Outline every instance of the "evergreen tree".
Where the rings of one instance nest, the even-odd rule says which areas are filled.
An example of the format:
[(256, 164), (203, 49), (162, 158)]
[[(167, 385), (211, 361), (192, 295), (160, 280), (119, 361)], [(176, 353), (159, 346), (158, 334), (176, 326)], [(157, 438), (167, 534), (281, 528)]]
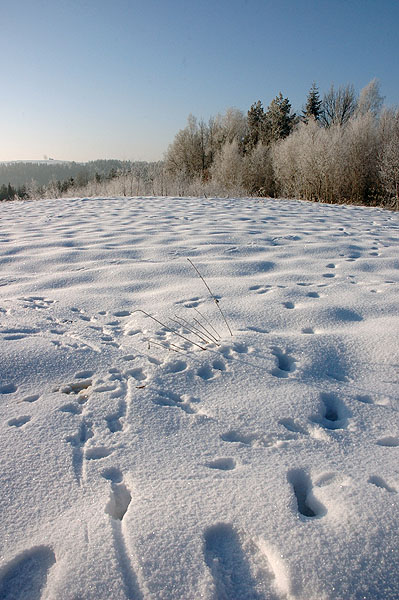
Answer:
[(271, 143), (287, 137), (291, 132), (296, 120), (296, 115), (291, 113), (291, 105), (288, 98), (283, 98), (281, 91), (277, 97), (273, 99), (268, 108), (266, 114), (266, 123), (265, 121), (266, 129), (266, 142)]
[(307, 123), (311, 117), (317, 121), (318, 121), (320, 116), (322, 102), (319, 96), (319, 91), (314, 81), (309, 92), (305, 109), (303, 112), (302, 120)]
[(264, 141), (266, 134), (266, 114), (263, 108), (261, 101), (259, 100), (251, 106), (247, 114), (247, 118), (248, 132), (244, 142), (245, 150), (247, 152), (252, 150), (260, 141)]

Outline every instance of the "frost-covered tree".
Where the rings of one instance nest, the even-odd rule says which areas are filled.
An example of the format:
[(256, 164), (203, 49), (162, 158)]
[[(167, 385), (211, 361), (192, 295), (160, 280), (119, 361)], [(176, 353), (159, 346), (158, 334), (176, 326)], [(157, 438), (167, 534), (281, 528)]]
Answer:
[(361, 90), (357, 104), (357, 114), (363, 115), (369, 112), (375, 117), (377, 117), (381, 111), (382, 105), (383, 105), (384, 97), (380, 95), (379, 84), (378, 80), (375, 78), (371, 81)]
[(383, 112), (379, 124), (379, 131), (381, 142), (380, 153), (378, 162), (380, 178), (383, 186), (383, 190), (387, 203), (395, 209), (399, 210), (399, 108), (394, 109), (388, 109)]
[(235, 139), (231, 142), (226, 142), (221, 151), (216, 158), (211, 168), (212, 180), (228, 193), (239, 193), (243, 191), (243, 159), (237, 139)]
[(279, 95), (274, 98), (268, 107), (265, 117), (266, 133), (266, 140), (261, 140), (270, 143), (285, 138), (291, 133), (296, 119), (296, 115), (291, 113), (291, 105), (288, 98), (283, 98), (281, 91)]
[(270, 147), (258, 142), (251, 152), (247, 152), (243, 157), (242, 170), (242, 182), (247, 194), (258, 196), (272, 196), (274, 193), (274, 179)]
[(190, 114), (185, 128), (179, 131), (176, 135), (174, 140), (168, 149), (165, 158), (165, 169), (170, 174), (185, 178), (188, 180), (192, 180), (202, 174), (204, 166), (203, 147), (201, 139), (201, 135), (197, 120), (192, 114)]

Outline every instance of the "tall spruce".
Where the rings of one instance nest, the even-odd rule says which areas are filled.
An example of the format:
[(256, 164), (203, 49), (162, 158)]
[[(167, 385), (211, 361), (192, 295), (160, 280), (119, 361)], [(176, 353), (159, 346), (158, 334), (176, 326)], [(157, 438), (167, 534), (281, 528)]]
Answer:
[(247, 114), (247, 118), (248, 132), (244, 141), (245, 151), (249, 152), (260, 142), (264, 141), (266, 130), (266, 114), (260, 100), (259, 100), (251, 106)]
[(322, 101), (320, 98), (318, 89), (314, 81), (309, 92), (307, 99), (305, 110), (303, 110), (302, 120), (307, 124), (311, 118), (318, 121), (320, 116), (321, 110)]
[(296, 115), (291, 113), (291, 105), (287, 97), (285, 99), (280, 91), (279, 95), (274, 98), (270, 104), (266, 112), (266, 128), (267, 136), (265, 142), (271, 143), (287, 137), (291, 132), (296, 121)]

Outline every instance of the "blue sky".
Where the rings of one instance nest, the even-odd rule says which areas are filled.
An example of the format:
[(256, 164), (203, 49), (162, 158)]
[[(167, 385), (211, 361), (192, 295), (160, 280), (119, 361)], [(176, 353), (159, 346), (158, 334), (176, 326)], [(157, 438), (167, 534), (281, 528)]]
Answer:
[(159, 160), (177, 131), (184, 127), (189, 113), (207, 119), (231, 106), (247, 111), (251, 104), (260, 99), (266, 107), (280, 91), (289, 99), (294, 110), (300, 110), (314, 80), (323, 94), (330, 86), (351, 83), (359, 90), (375, 77), (380, 80), (381, 92), (388, 106), (399, 104), (399, 0), (263, 0), (148, 0), (144, 2), (133, 0), (1, 0), (0, 68), (2, 87), (0, 98), (0, 160), (41, 159), (46, 155), (59, 159), (83, 161), (99, 158)]

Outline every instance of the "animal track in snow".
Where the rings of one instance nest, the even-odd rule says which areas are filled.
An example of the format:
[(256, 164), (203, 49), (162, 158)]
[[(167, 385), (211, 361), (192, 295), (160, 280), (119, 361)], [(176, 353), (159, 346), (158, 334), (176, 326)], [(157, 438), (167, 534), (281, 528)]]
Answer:
[(31, 296), (18, 299), (22, 302), (23, 307), (27, 308), (36, 309), (49, 309), (56, 301), (44, 297), (38, 296)]
[(175, 361), (166, 362), (163, 366), (164, 370), (168, 373), (176, 373), (184, 371), (187, 367), (187, 363), (185, 361), (181, 360), (173, 360)]
[(295, 308), (295, 304), (294, 303), (290, 301), (285, 301), (287, 302), (283, 302), (282, 304), (285, 308), (289, 309), (293, 309)]
[(312, 483), (308, 474), (303, 469), (293, 469), (288, 472), (287, 478), (293, 489), (296, 499), (298, 512), (304, 517), (311, 518), (324, 516), (327, 512), (325, 508), (314, 496), (312, 492)]
[(25, 415), (8, 420), (7, 424), (10, 426), (17, 427), (17, 428), (21, 427), (27, 423), (31, 420), (31, 416)]
[(23, 398), (22, 401), (32, 403), (36, 401), (40, 398), (40, 395), (38, 394), (31, 394), (33, 395), (29, 395)]
[[(258, 584), (253, 575), (248, 553), (244, 552), (238, 533), (230, 523), (219, 523), (208, 528), (204, 534), (204, 556), (206, 564), (212, 575), (215, 591), (214, 597), (220, 600), (261, 600), (265, 595), (259, 591)], [(250, 552), (251, 556), (255, 552)]]
[(126, 370), (125, 374), (132, 377), (135, 379), (140, 382), (146, 380), (147, 376), (143, 370), (142, 368), (139, 367)]
[(337, 398), (334, 394), (326, 393), (320, 393), (320, 399), (322, 404), (320, 414), (313, 417), (312, 421), (322, 426), (327, 429), (333, 430), (345, 428), (347, 424), (347, 418), (349, 415), (348, 411), (342, 401)]
[(124, 310), (120, 311), (113, 313), (115, 317), (126, 317), (131, 315), (131, 312), (127, 310)]
[(391, 493), (397, 493), (397, 490), (386, 483), (382, 477), (375, 475), (370, 477), (368, 480), (368, 483), (370, 483)]
[(357, 395), (356, 398), (356, 400), (365, 404), (374, 404), (373, 400), (372, 399), (369, 395)]
[(124, 531), (123, 521), (132, 499), (131, 492), (125, 483), (122, 472), (118, 468), (112, 467), (102, 471), (102, 476), (110, 482), (111, 486), (110, 496), (107, 504), (104, 510), (110, 517), (115, 554), (119, 564), (122, 578), (127, 598), (132, 599), (142, 600), (143, 596), (141, 592), (137, 577), (132, 567), (131, 558), (131, 552), (126, 541)]
[(123, 424), (121, 420), (126, 414), (126, 403), (124, 400), (120, 400), (118, 408), (116, 412), (110, 414), (105, 418), (109, 429), (111, 433), (114, 433), (123, 430)]
[(60, 407), (59, 410), (62, 412), (70, 413), (76, 415), (80, 414), (82, 413), (82, 409), (81, 405), (77, 404), (69, 403)]
[[(216, 358), (209, 364), (205, 364), (198, 368), (196, 375), (206, 381), (213, 378), (217, 375), (226, 370), (226, 366), (222, 358)], [(224, 356), (223, 352), (222, 353)]]
[(157, 390), (155, 398), (152, 399), (153, 403), (160, 406), (169, 407), (176, 407), (181, 409), (185, 412), (191, 414), (197, 412), (196, 408), (192, 406), (192, 402), (196, 402), (196, 399), (186, 394), (180, 396), (174, 392), (162, 390)]
[(81, 485), (82, 481), (84, 447), (88, 440), (93, 437), (92, 423), (83, 418), (80, 423), (78, 432), (73, 436), (67, 436), (66, 441), (72, 445), (72, 465), (74, 470), (75, 478), (78, 484)]
[[(176, 305), (182, 305), (186, 308), (196, 308), (202, 304), (204, 304), (209, 299), (202, 297), (196, 297), (198, 296), (187, 299), (175, 302)], [(218, 300), (220, 300), (222, 296), (215, 295), (214, 297)]]
[(235, 469), (236, 465), (236, 463), (234, 459), (229, 457), (227, 458), (219, 458), (209, 462), (205, 463), (205, 466), (212, 469), (221, 470), (226, 471)]
[(399, 445), (399, 438), (394, 436), (387, 436), (385, 437), (380, 439), (376, 442), (378, 446), (391, 447), (398, 447)]
[(55, 564), (56, 560), (53, 550), (47, 546), (36, 546), (19, 554), (4, 567), (0, 570), (0, 596), (1, 600), (40, 600), (43, 591), (45, 587), (49, 570)]
[(320, 294), (316, 292), (308, 292), (307, 296), (311, 298), (320, 298)]
[(87, 394), (92, 385), (92, 379), (84, 379), (72, 382), (65, 385), (60, 388), (60, 391), (65, 394), (72, 394), (80, 396), (81, 398)]
[(123, 474), (118, 468), (108, 468), (101, 473), (103, 477), (111, 482), (111, 493), (110, 498), (105, 508), (105, 512), (113, 518), (121, 521), (125, 515), (131, 501), (131, 495), (130, 491), (123, 481)]
[(258, 438), (257, 434), (248, 433), (244, 433), (237, 430), (230, 430), (220, 436), (222, 440), (227, 442), (234, 443), (241, 443), (245, 445), (252, 445)]
[(4, 340), (8, 341), (24, 339), (29, 336), (39, 333), (39, 330), (37, 329), (25, 327), (26, 328), (14, 328), (2, 329), (1, 332)]
[(293, 373), (296, 369), (295, 365), (296, 359), (289, 355), (287, 351), (283, 352), (280, 348), (276, 347), (272, 347), (272, 353), (277, 359), (277, 367), (272, 371), (272, 375), (282, 378), (288, 377), (288, 373)]
[(272, 286), (270, 285), (264, 285), (266, 286), (260, 285), (254, 285), (248, 288), (250, 289), (248, 290), (253, 291), (258, 294), (264, 294), (270, 291), (271, 291)]
[(16, 392), (18, 388), (17, 387), (15, 384), (11, 383), (3, 385), (0, 386), (0, 394), (11, 394)]
[(105, 458), (109, 456), (113, 451), (112, 449), (107, 448), (103, 446), (99, 446), (97, 447), (93, 447), (86, 449), (85, 454), (85, 458), (88, 460), (97, 460)]

